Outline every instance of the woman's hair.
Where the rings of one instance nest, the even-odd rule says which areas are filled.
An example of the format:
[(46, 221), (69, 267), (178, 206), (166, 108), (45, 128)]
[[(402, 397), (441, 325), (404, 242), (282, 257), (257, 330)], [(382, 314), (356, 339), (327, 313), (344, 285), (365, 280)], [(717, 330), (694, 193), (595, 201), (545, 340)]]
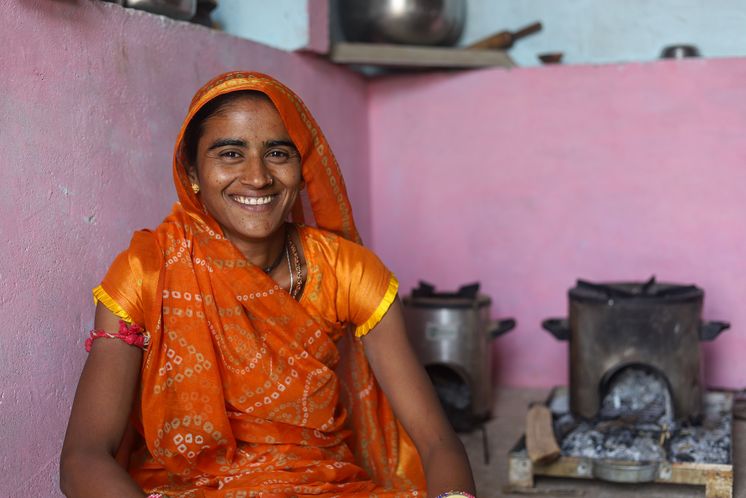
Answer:
[(183, 139), (183, 149), (185, 154), (187, 170), (196, 167), (196, 163), (199, 140), (203, 134), (205, 121), (214, 115), (218, 114), (226, 107), (234, 102), (243, 98), (251, 98), (264, 99), (271, 102), (268, 96), (260, 91), (252, 90), (243, 90), (220, 95), (203, 106), (192, 118), (186, 128)]

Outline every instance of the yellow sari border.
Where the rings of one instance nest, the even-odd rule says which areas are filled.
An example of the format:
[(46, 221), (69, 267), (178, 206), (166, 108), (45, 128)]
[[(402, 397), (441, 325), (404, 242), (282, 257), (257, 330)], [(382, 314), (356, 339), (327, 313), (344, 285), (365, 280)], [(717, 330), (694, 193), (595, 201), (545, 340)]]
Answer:
[(112, 298), (108, 295), (101, 285), (100, 285), (93, 289), (94, 304), (101, 302), (104, 306), (121, 319), (128, 323), (133, 323), (132, 319), (124, 309)]
[(395, 276), (392, 273), (387, 290), (380, 303), (366, 322), (358, 326), (355, 331), (355, 336), (360, 337), (364, 336), (378, 324), (386, 313), (395, 299), (397, 295), (399, 284)]

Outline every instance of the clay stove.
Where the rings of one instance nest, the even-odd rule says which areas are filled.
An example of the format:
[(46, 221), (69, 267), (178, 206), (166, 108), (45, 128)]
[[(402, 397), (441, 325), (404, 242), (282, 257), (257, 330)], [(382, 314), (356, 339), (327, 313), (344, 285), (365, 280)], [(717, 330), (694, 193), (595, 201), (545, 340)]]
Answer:
[(554, 433), (561, 449), (561, 456), (552, 463), (530, 462), (523, 439), (510, 453), (510, 484), (519, 487), (533, 486), (534, 475), (589, 478), (618, 482), (664, 482), (706, 485), (707, 498), (732, 496), (731, 426), (732, 416), (732, 397), (727, 393), (705, 391), (702, 380), (699, 341), (713, 339), (730, 325), (726, 323), (701, 321), (704, 292), (696, 286), (659, 283), (654, 278), (644, 282), (616, 283), (594, 283), (579, 281), (569, 292), (569, 314), (567, 319), (548, 319), (541, 324), (558, 339), (569, 341), (570, 381), (568, 387), (555, 388), (546, 403), (552, 413)]

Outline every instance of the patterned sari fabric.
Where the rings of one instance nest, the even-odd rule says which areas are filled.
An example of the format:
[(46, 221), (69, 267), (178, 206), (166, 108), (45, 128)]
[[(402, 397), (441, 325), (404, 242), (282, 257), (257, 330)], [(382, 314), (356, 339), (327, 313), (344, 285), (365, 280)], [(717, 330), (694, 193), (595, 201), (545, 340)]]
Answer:
[[(173, 172), (180, 203), (156, 230), (136, 232), (128, 250), (118, 256), (94, 296), (123, 319), (141, 325), (149, 335), (149, 345), (144, 355), (140, 385), (132, 419), (144, 444), (130, 458), (130, 473), (145, 491), (184, 497), (309, 496), (424, 496), (424, 480), (420, 462), (411, 440), (401, 428), (370, 371), (359, 340), (345, 324), (357, 325), (357, 336), (368, 332), (381, 318), (396, 295), (397, 281), (370, 252), (355, 243), (359, 241), (339, 168), (317, 124), (299, 98), (279, 82), (260, 73), (229, 73), (213, 80), (196, 94), (176, 144)], [(191, 191), (184, 164), (183, 136), (188, 122), (201, 107), (220, 94), (242, 90), (258, 90), (271, 98), (302, 158), (302, 170), (316, 224), (320, 229), (297, 227), (309, 274), (302, 298), (297, 302), (259, 268), (252, 266), (224, 235), (215, 220), (205, 213), (197, 196)], [(299, 201), (293, 211), (296, 222), (302, 213)]]

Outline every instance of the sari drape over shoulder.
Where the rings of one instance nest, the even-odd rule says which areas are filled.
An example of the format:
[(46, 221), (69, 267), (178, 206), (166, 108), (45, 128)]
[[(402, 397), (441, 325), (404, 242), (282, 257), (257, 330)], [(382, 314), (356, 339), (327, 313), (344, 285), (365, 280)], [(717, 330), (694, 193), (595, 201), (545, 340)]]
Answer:
[[(339, 168), (319, 127), (301, 100), (281, 83), (260, 73), (233, 72), (212, 80), (195, 95), (175, 147), (173, 173), (179, 200), (168, 217), (153, 231), (136, 231), (128, 250), (119, 255), (93, 296), (126, 321), (140, 324), (150, 337), (143, 359), (141, 379), (132, 419), (144, 443), (130, 459), (129, 472), (146, 491), (185, 497), (300, 496), (424, 496), (424, 479), (417, 451), (393, 414), (366, 361), (359, 336), (371, 330), (385, 313), (398, 292), (396, 279), (371, 252), (361, 246)], [(302, 158), (302, 171), (317, 228), (298, 226), (308, 276), (301, 299), (296, 301), (259, 268), (250, 264), (205, 211), (190, 187), (185, 168), (183, 137), (189, 121), (200, 108), (220, 94), (242, 90), (262, 91), (272, 100)], [(299, 201), (293, 209), (294, 221), (299, 221), (303, 211)]]

